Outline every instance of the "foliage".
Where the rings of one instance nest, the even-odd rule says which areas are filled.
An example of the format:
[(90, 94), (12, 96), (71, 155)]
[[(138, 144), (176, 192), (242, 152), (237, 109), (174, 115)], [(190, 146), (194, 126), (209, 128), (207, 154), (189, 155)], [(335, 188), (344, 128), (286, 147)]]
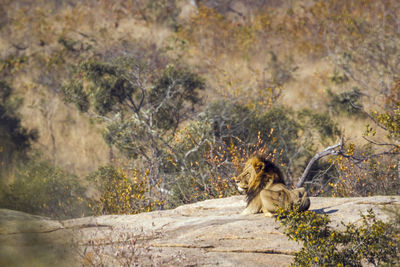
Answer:
[(339, 137), (341, 133), (339, 129), (338, 124), (334, 121), (332, 119), (327, 113), (319, 112), (314, 110), (308, 109), (303, 109), (298, 113), (298, 117), (301, 122), (304, 129), (311, 131), (315, 131), (318, 135), (315, 141), (320, 141), (323, 145), (327, 145), (326, 141), (332, 142)]
[[(367, 196), (379, 194), (390, 195), (399, 193), (400, 189), (398, 181), (399, 177), (399, 160), (400, 148), (398, 144), (399, 135), (398, 134), (400, 128), (399, 109), (396, 105), (396, 98), (390, 98), (385, 111), (374, 111), (369, 114), (362, 109), (362, 105), (356, 103), (361, 94), (357, 91), (358, 96), (354, 94), (349, 94), (347, 100), (341, 102), (343, 104), (349, 101), (353, 115), (356, 111), (369, 117), (373, 122), (373, 126), (367, 125), (365, 133), (363, 137), (367, 142), (364, 146), (357, 146), (353, 143), (349, 143), (345, 146), (341, 147), (336, 156), (330, 159), (330, 163), (335, 164), (337, 177), (331, 177), (327, 184), (331, 187), (326, 189), (334, 196)], [(379, 128), (380, 134), (377, 135), (377, 128)], [(392, 92), (397, 90), (395, 85)]]
[(338, 175), (328, 183), (330, 185), (326, 189), (334, 196), (338, 196), (342, 197), (347, 196), (360, 196), (383, 195), (397, 195), (400, 191), (398, 180), (398, 170), (399, 158), (397, 154), (392, 155), (384, 152), (375, 154), (370, 146), (363, 150), (359, 149), (357, 151), (355, 145), (350, 143), (344, 150), (342, 154), (332, 158), (330, 162), (335, 163), (336, 171)]
[(85, 197), (85, 188), (82, 187), (75, 176), (55, 167), (47, 162), (39, 159), (33, 158), (26, 162), (20, 163), (14, 173), (14, 181), (2, 191), (1, 207), (11, 209), (47, 216), (58, 218), (67, 218), (83, 216), (88, 213), (87, 205)]
[[(236, 191), (230, 180), (238, 170), (245, 157), (256, 152), (255, 147), (262, 143), (264, 152), (285, 166), (290, 180), (293, 180), (292, 168), (296, 168), (304, 158), (309, 158), (314, 148), (312, 142), (337, 135), (338, 130), (329, 117), (310, 111), (305, 111), (297, 117), (294, 112), (287, 108), (281, 107), (272, 108), (266, 111), (257, 105), (244, 105), (239, 102), (230, 102), (222, 100), (212, 102), (194, 120), (189, 121), (195, 113), (194, 106), (200, 103), (199, 91), (204, 89), (204, 81), (195, 74), (168, 65), (161, 74), (146, 72), (146, 66), (136, 63), (132, 58), (127, 57), (108, 62), (93, 60), (85, 61), (76, 68), (76, 76), (62, 87), (66, 101), (75, 103), (81, 111), (88, 112), (106, 123), (105, 140), (131, 158), (133, 166), (140, 166), (141, 173), (148, 169), (150, 184), (159, 185), (156, 191), (163, 192), (163, 199), (168, 199), (169, 206), (197, 201), (209, 198), (229, 196)], [(318, 137), (311, 133), (316, 129), (320, 133)], [(315, 136), (315, 140), (308, 140), (308, 135)], [(304, 139), (298, 141), (301, 133)]]
[(32, 141), (36, 139), (37, 134), (34, 130), (30, 131), (21, 125), (21, 120), (16, 111), (20, 105), (20, 101), (16, 101), (11, 97), (12, 89), (6, 82), (0, 80), (0, 163), (1, 169), (9, 168), (15, 161), (19, 157), (23, 158), (30, 147)]
[[(219, 140), (220, 144), (225, 146), (226, 150), (232, 143), (236, 146), (243, 146), (256, 144), (259, 138), (263, 140), (270, 150), (264, 152), (268, 153), (275, 149), (278, 151), (285, 150), (286, 155), (291, 154), (296, 150), (298, 134), (300, 127), (299, 123), (291, 117), (291, 111), (282, 107), (274, 108), (264, 112), (254, 108), (250, 108), (238, 103), (230, 103), (227, 101), (218, 101), (220, 102), (211, 103), (206, 110), (206, 115), (213, 123), (213, 135)], [(283, 163), (289, 163), (288, 158), (282, 158)]]
[[(168, 155), (166, 165), (167, 173), (171, 178), (171, 201), (173, 206), (199, 201), (211, 198), (220, 198), (230, 196), (237, 192), (231, 178), (236, 170), (231, 166), (228, 154), (213, 137), (212, 124), (205, 116), (197, 120), (190, 123), (177, 132), (172, 144), (175, 152)], [(181, 165), (177, 164), (178, 161), (182, 162)]]
[[(325, 115), (309, 111), (304, 111), (296, 117), (292, 111), (286, 111), (282, 108), (274, 108), (265, 112), (233, 102), (218, 101), (210, 103), (202, 116), (178, 131), (173, 143), (174, 153), (169, 158), (170, 165), (166, 164), (169, 173), (174, 181), (171, 192), (174, 202), (185, 203), (211, 198), (228, 196), (236, 192), (231, 178), (241, 171), (243, 163), (252, 155), (256, 153), (262, 153), (285, 169), (287, 173), (311, 154), (313, 147), (298, 141), (300, 132), (304, 130), (303, 137), (315, 136), (314, 140), (309, 140), (304, 142), (316, 142), (324, 138), (334, 138), (338, 133), (336, 125)], [(177, 161), (184, 162), (182, 170)], [(291, 183), (293, 178), (289, 175), (287, 183)], [(315, 135), (315, 130), (319, 131), (320, 135)]]
[(93, 199), (90, 206), (95, 215), (116, 214), (134, 214), (142, 212), (147, 212), (152, 210), (156, 207), (162, 205), (161, 201), (154, 198), (150, 198), (149, 191), (154, 190), (149, 183), (148, 172), (142, 174), (137, 170), (118, 170), (109, 165), (101, 167), (95, 172), (91, 174), (87, 177), (87, 180), (95, 184), (97, 189), (100, 193), (100, 198), (97, 200)]
[[(339, 95), (331, 94), (331, 105), (348, 112), (362, 114), (370, 120), (367, 125), (367, 131), (363, 137), (368, 143), (363, 146), (356, 146), (351, 143), (341, 151), (335, 160), (339, 177), (331, 183), (335, 195), (349, 195), (398, 194), (399, 190), (398, 182), (399, 176), (399, 157), (400, 149), (398, 144), (399, 136), (398, 96), (399, 88), (398, 83), (399, 63), (393, 58), (398, 58), (400, 54), (398, 27), (395, 21), (396, 13), (400, 6), (398, 1), (389, 1), (376, 5), (375, 1), (353, 2), (349, 7), (340, 1), (335, 4), (327, 1), (322, 4), (324, 5), (341, 7), (346, 10), (344, 16), (347, 25), (339, 26), (338, 30), (333, 30), (338, 26), (331, 23), (332, 31), (329, 35), (338, 43), (329, 47), (335, 47), (331, 57), (337, 67), (344, 76), (349, 78), (349, 86), (355, 86), (361, 89), (352, 89)], [(347, 17), (358, 9), (365, 9), (371, 14), (376, 11), (377, 17), (369, 15), (358, 19)], [(371, 104), (371, 110), (363, 110), (363, 104), (361, 99), (365, 95), (363, 102)], [(336, 17), (337, 21), (344, 17)], [(346, 108), (345, 104), (351, 108)]]
[(169, 130), (175, 127), (176, 128), (184, 115), (182, 111), (185, 111), (185, 105), (191, 105), (192, 107), (196, 104), (201, 102), (201, 98), (199, 96), (199, 91), (204, 89), (204, 82), (197, 74), (182, 70), (178, 70), (170, 64), (164, 71), (159, 79), (155, 82), (154, 86), (149, 94), (149, 102), (155, 109), (153, 120), (154, 120), (157, 128)]
[[(135, 89), (137, 89), (132, 83), (123, 77), (122, 69), (117, 65), (91, 60), (82, 63), (79, 67), (79, 72), (82, 77), (77, 79), (66, 85), (62, 89), (65, 95), (66, 101), (75, 103), (80, 110), (86, 113), (91, 106), (93, 106), (95, 111), (101, 115), (105, 115), (110, 112), (116, 105), (119, 111), (124, 101), (128, 101), (127, 98), (134, 93)], [(90, 82), (88, 88), (83, 88), (83, 83), (84, 79)]]
[[(234, 54), (230, 52), (240, 47), (244, 53), (260, 51), (267, 45), (272, 46), (276, 42), (282, 46), (290, 46), (295, 52), (315, 57), (326, 55), (329, 51), (333, 51), (339, 47), (347, 47), (359, 45), (365, 36), (370, 34), (374, 28), (382, 28), (386, 31), (394, 31), (396, 26), (395, 17), (395, 11), (398, 4), (395, 0), (377, 4), (372, 0), (362, 1), (331, 1), (318, 0), (306, 7), (300, 3), (291, 3), (285, 13), (278, 8), (265, 2), (257, 4), (247, 1), (244, 5), (249, 14), (243, 14), (239, 11), (239, 16), (230, 15), (235, 11), (229, 3), (219, 4), (218, 8), (214, 8), (217, 4), (201, 4), (197, 13), (187, 25), (183, 25), (181, 33), (191, 44), (207, 51), (212, 51), (217, 56), (225, 53)], [(267, 39), (272, 44), (266, 44)], [(376, 17), (372, 14), (381, 14)]]
[[(205, 88), (204, 81), (198, 76), (186, 70), (180, 70), (171, 65), (167, 66), (159, 76), (155, 73), (147, 73), (144, 65), (137, 64), (130, 58), (125, 57), (117, 59), (111, 63), (93, 60), (83, 62), (76, 71), (77, 76), (63, 87), (66, 101), (75, 103), (81, 111), (88, 112), (106, 123), (106, 129), (104, 137), (108, 144), (113, 145), (133, 160), (132, 164), (140, 165), (142, 173), (146, 172), (149, 179), (148, 183), (158, 189), (147, 192), (154, 198), (160, 200), (158, 196), (152, 195), (162, 191), (166, 193), (172, 181), (167, 179), (169, 175), (165, 165), (168, 155), (174, 154), (175, 149), (171, 144), (179, 126), (193, 114), (195, 106), (200, 102), (199, 92)], [(174, 156), (180, 170), (188, 168), (182, 160)], [(151, 85), (146, 82), (151, 77), (153, 81)], [(109, 207), (105, 209), (114, 212), (114, 208)], [(129, 208), (123, 208), (124, 212), (128, 212)], [(122, 188), (130, 185), (121, 184)]]
[(172, 143), (170, 153), (166, 156), (165, 171), (169, 178), (165, 180), (171, 181), (171, 200), (174, 205), (194, 202), (210, 198), (219, 198), (229, 196), (237, 192), (231, 179), (241, 167), (241, 163), (251, 154), (261, 149), (266, 153), (270, 153), (277, 157), (277, 149), (267, 148), (267, 143), (263, 141), (260, 132), (269, 131), (269, 136), (265, 138), (272, 141), (268, 145), (274, 143), (273, 132), (268, 124), (262, 125), (262, 119), (253, 111), (239, 104), (232, 104), (225, 102), (216, 102), (209, 105), (204, 113), (198, 116), (196, 120), (189, 123), (177, 131)]
[(362, 94), (358, 88), (353, 88), (352, 90), (343, 92), (339, 94), (336, 94), (329, 90), (328, 91), (328, 95), (330, 99), (329, 107), (337, 114), (342, 113), (352, 116), (357, 116), (363, 115), (362, 110), (363, 106), (360, 102)]
[[(105, 135), (105, 139), (111, 144), (126, 152), (131, 156), (135, 157), (139, 154), (147, 156), (142, 146), (150, 144), (157, 151), (163, 140), (162, 136), (170, 129), (176, 129), (181, 122), (186, 119), (191, 107), (200, 101), (197, 91), (204, 90), (204, 81), (196, 75), (184, 70), (179, 70), (169, 64), (159, 78), (154, 81), (153, 86), (146, 85), (146, 77), (151, 74), (145, 73), (145, 66), (135, 63), (132, 58), (120, 58), (111, 63), (93, 60), (85, 61), (78, 67), (75, 79), (64, 85), (63, 90), (67, 102), (75, 103), (80, 110), (87, 113), (92, 106), (94, 112), (108, 123), (108, 131)], [(138, 129), (136, 133), (128, 130), (134, 128)], [(130, 151), (134, 148), (136, 152)], [(83, 86), (85, 81), (87, 85)]]
[(331, 81), (337, 85), (341, 85), (349, 81), (349, 79), (345, 74), (341, 73), (339, 73), (337, 69), (335, 69), (333, 74), (331, 78)]
[[(262, 113), (237, 103), (231, 103), (220, 101), (209, 104), (204, 113), (194, 121), (179, 130), (171, 146), (174, 150), (167, 159), (170, 163), (165, 165), (173, 183), (171, 188), (172, 202), (180, 204), (189, 203), (210, 198), (219, 198), (228, 196), (237, 193), (232, 178), (241, 168), (245, 160), (251, 155), (258, 152), (269, 155), (270, 159), (287, 163), (288, 161), (282, 156), (283, 144), (296, 146), (295, 140), (297, 136), (297, 124), (284, 114), (283, 110), (277, 109)], [(281, 127), (282, 130), (279, 135), (274, 131), (274, 127)]]
[(5, 79), (11, 75), (12, 75), (19, 71), (26, 64), (28, 60), (28, 56), (21, 56), (11, 55), (2, 60), (0, 60), (0, 73), (1, 79)]
[(154, 21), (161, 24), (166, 23), (170, 27), (177, 27), (177, 23), (176, 21), (180, 10), (177, 6), (177, 0), (166, 0), (156, 1), (146, 0), (144, 1), (145, 8), (142, 12), (142, 14), (146, 14), (145, 19), (149, 20)]
[[(357, 147), (352, 143), (350, 143), (331, 161), (336, 163), (338, 175), (336, 181), (329, 182), (334, 196), (366, 196), (378, 194), (399, 194), (400, 190), (399, 183), (399, 162), (400, 146), (398, 145), (400, 124), (399, 108), (394, 101), (386, 107), (386, 111), (379, 112), (375, 111), (368, 115), (373, 121), (374, 127), (368, 124), (364, 136), (367, 143), (364, 147)], [(385, 137), (381, 134), (378, 141), (376, 136), (377, 132), (376, 127), (380, 129), (386, 136), (386, 141), (382, 141)]]
[[(376, 120), (379, 125), (384, 129), (386, 130), (387, 136), (389, 139), (400, 140), (400, 104), (399, 104), (391, 110), (383, 113), (373, 112), (372, 115)], [(400, 147), (397, 147), (398, 150), (400, 150)]]
[(343, 224), (344, 230), (337, 230), (333, 229), (329, 226), (330, 220), (328, 215), (323, 214), (321, 215), (311, 211), (299, 212), (295, 209), (291, 210), (287, 210), (279, 209), (277, 219), (284, 228), (284, 232), (289, 238), (298, 242), (302, 242), (303, 246), (301, 250), (296, 255), (292, 266), (362, 266), (363, 261), (376, 265), (398, 263), (398, 256), (400, 252), (400, 241), (398, 229), (394, 228), (391, 224), (378, 220), (371, 209), (367, 215), (362, 215), (360, 226), (352, 223)]

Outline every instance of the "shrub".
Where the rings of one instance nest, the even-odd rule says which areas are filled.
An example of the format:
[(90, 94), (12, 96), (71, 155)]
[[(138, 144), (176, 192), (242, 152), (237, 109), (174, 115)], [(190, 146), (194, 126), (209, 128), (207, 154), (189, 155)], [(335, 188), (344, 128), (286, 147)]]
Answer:
[(253, 145), (257, 143), (260, 137), (268, 147), (269, 151), (264, 151), (267, 153), (277, 150), (278, 151), (285, 150), (282, 161), (288, 164), (289, 160), (286, 156), (289, 154), (294, 154), (297, 149), (297, 140), (299, 137), (298, 133), (300, 129), (299, 123), (293, 117), (292, 111), (283, 107), (279, 107), (273, 108), (267, 111), (260, 111), (254, 108), (250, 108), (245, 106), (240, 103), (230, 103), (227, 101), (221, 101), (210, 104), (206, 111), (206, 116), (212, 122), (213, 128), (213, 135), (228, 148), (233, 141), (235, 146), (242, 146)]
[(346, 224), (342, 223), (344, 227), (343, 231), (333, 229), (329, 226), (330, 220), (327, 214), (320, 215), (311, 211), (299, 212), (295, 209), (291, 210), (287, 210), (279, 209), (277, 219), (284, 228), (284, 232), (290, 239), (303, 243), (302, 249), (296, 253), (292, 266), (362, 266), (362, 263), (368, 262), (377, 266), (385, 263), (389, 265), (397, 263), (400, 250), (400, 246), (399, 231), (390, 224), (377, 219), (372, 210), (369, 211), (367, 215), (362, 215), (361, 225), (357, 226), (352, 223)]
[(153, 210), (157, 206), (161, 205), (162, 201), (154, 197), (154, 199), (149, 196), (150, 192), (152, 188), (149, 183), (148, 172), (143, 175), (135, 169), (130, 172), (115, 169), (113, 166), (109, 165), (101, 167), (95, 172), (91, 174), (87, 177), (88, 181), (94, 182), (101, 195), (98, 200), (93, 200), (89, 205), (95, 215), (114, 214), (134, 214)]
[[(211, 198), (218, 198), (230, 196), (237, 193), (232, 179), (240, 170), (245, 160), (254, 153), (259, 152), (267, 155), (273, 161), (289, 162), (279, 153), (285, 148), (293, 150), (296, 145), (297, 131), (298, 124), (285, 114), (284, 109), (274, 109), (268, 112), (259, 112), (238, 103), (228, 103), (224, 101), (210, 103), (205, 112), (194, 121), (188, 124), (177, 132), (176, 137), (171, 145), (173, 152), (165, 158), (170, 159), (165, 163), (166, 173), (171, 177), (167, 180), (171, 181), (171, 200), (174, 205), (189, 203)], [(279, 134), (274, 131), (275, 127), (282, 129)]]
[[(214, 138), (212, 128), (212, 122), (205, 117), (200, 117), (198, 120), (191, 122), (177, 132), (171, 146), (174, 150), (169, 154), (165, 156), (165, 163), (163, 163), (169, 184), (170, 192), (170, 205), (173, 206), (199, 201), (212, 198), (220, 198), (230, 196), (236, 192), (235, 187), (231, 180), (235, 170), (230, 163), (228, 152), (225, 147)], [(180, 164), (176, 164), (179, 160)]]
[(362, 110), (363, 106), (361, 102), (361, 98), (363, 94), (361, 92), (358, 88), (352, 88), (354, 89), (337, 94), (329, 90), (328, 91), (328, 96), (330, 100), (329, 106), (333, 112), (337, 114), (341, 113), (350, 116), (362, 116), (364, 115)]
[[(218, 101), (209, 104), (204, 113), (194, 121), (188, 124), (177, 132), (176, 137), (171, 145), (175, 152), (166, 157), (167, 161), (163, 164), (166, 169), (165, 173), (171, 177), (166, 180), (171, 181), (171, 202), (177, 205), (199, 201), (210, 198), (226, 197), (237, 193), (231, 178), (241, 171), (242, 166), (247, 159), (255, 153), (262, 153), (282, 167), (287, 174), (288, 184), (294, 179), (291, 170), (304, 163), (310, 156), (315, 148), (313, 142), (320, 143), (327, 139), (332, 139), (340, 133), (336, 125), (329, 116), (308, 110), (298, 113), (282, 108), (273, 108), (265, 112), (237, 103), (229, 103), (225, 101)], [(326, 183), (324, 174), (320, 183)], [(312, 174), (320, 173), (317, 168)], [(325, 167), (321, 165), (315, 166), (321, 169)]]
[(360, 196), (383, 195), (396, 195), (400, 193), (399, 176), (399, 149), (397, 144), (384, 146), (390, 148), (384, 152), (380, 146), (375, 147), (373, 141), (370, 141), (362, 147), (358, 147), (353, 143), (349, 143), (341, 148), (340, 153), (329, 160), (335, 167), (336, 176), (332, 176), (328, 184), (330, 188), (325, 188), (330, 192), (332, 196), (337, 196), (341, 197), (346, 196)]
[(62, 218), (79, 217), (89, 213), (89, 212), (84, 194), (86, 190), (79, 183), (77, 177), (58, 168), (43, 160), (33, 158), (26, 162), (20, 164), (14, 173), (14, 182), (12, 183), (3, 190), (0, 205), (3, 208), (13, 209), (40, 215)]

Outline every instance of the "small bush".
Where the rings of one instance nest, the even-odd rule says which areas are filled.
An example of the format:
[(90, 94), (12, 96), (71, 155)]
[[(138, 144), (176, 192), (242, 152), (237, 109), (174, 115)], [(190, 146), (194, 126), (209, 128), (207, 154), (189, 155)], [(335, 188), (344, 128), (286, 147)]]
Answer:
[(89, 205), (94, 213), (95, 215), (114, 214), (134, 214), (153, 210), (157, 206), (161, 205), (163, 201), (156, 199), (149, 198), (150, 191), (154, 188), (149, 183), (148, 174), (147, 172), (143, 175), (135, 169), (131, 172), (128, 172), (116, 169), (111, 165), (101, 167), (95, 172), (88, 176), (87, 179), (94, 182), (101, 195), (99, 200), (94, 200)]
[(45, 161), (33, 159), (20, 165), (14, 172), (14, 182), (9, 185), (3, 190), (0, 202), (0, 207), (22, 211), (35, 214), (59, 218), (66, 218), (83, 216), (89, 212), (86, 201), (84, 196), (85, 190), (79, 183), (77, 177), (62, 170)]
[[(362, 149), (357, 149), (355, 145), (350, 143), (345, 148), (345, 156), (339, 155), (329, 160), (335, 164), (336, 170), (338, 176), (329, 183), (330, 188), (328, 189), (334, 197), (366, 196), (377, 195), (396, 195), (400, 193), (400, 188), (398, 172), (399, 166), (398, 166), (400, 157), (396, 153), (385, 155), (383, 152), (381, 155), (375, 154), (375, 150), (370, 146), (366, 146)], [(374, 157), (370, 155), (380, 155)]]
[(329, 90), (328, 91), (328, 96), (330, 100), (329, 106), (334, 113), (338, 114), (342, 114), (350, 116), (357, 116), (361, 117), (364, 116), (363, 111), (363, 106), (361, 102), (361, 98), (363, 95), (361, 91), (357, 88), (353, 88), (352, 90), (347, 91), (337, 94)]
[(330, 222), (328, 215), (321, 215), (311, 211), (299, 212), (296, 209), (292, 210), (287, 210), (279, 209), (277, 219), (284, 228), (284, 232), (290, 239), (303, 243), (303, 247), (300, 251), (296, 253), (292, 266), (362, 266), (362, 263), (368, 262), (377, 266), (383, 264), (392, 264), (399, 263), (398, 258), (400, 250), (400, 246), (399, 231), (390, 224), (377, 219), (372, 210), (369, 211), (367, 215), (362, 215), (361, 225), (357, 226), (352, 223), (342, 225), (346, 228), (342, 231), (333, 229), (328, 226)]

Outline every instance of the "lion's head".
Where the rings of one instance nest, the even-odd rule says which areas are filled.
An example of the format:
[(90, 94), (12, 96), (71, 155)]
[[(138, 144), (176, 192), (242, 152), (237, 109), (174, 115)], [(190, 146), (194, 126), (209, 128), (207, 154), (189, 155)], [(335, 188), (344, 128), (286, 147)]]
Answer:
[(279, 168), (275, 164), (261, 156), (254, 156), (247, 161), (241, 174), (234, 178), (238, 189), (241, 192), (245, 192), (247, 196), (247, 202), (250, 203), (252, 199), (258, 195), (261, 191), (263, 189), (270, 185), (277, 183), (285, 184), (283, 176)]

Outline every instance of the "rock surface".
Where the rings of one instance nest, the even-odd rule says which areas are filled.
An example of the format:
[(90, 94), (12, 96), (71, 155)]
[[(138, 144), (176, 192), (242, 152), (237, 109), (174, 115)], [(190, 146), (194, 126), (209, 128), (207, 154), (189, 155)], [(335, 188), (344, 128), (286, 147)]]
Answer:
[[(95, 217), (89, 217), (60, 221), (9, 210), (0, 210), (0, 266), (66, 266), (97, 265), (115, 266), (122, 265), (129, 266), (136, 262), (146, 266), (286, 266), (292, 261), (294, 253), (301, 247), (296, 243), (287, 239), (274, 218), (267, 218), (260, 214), (243, 216), (239, 213), (246, 207), (242, 196), (235, 196), (230, 198), (209, 200), (179, 207), (173, 210), (158, 211), (133, 215), (114, 215)], [(388, 220), (388, 216), (381, 208), (388, 206), (400, 205), (400, 196), (377, 196), (362, 198), (311, 198), (311, 211), (329, 214), (333, 227), (340, 227), (340, 222), (357, 222), (360, 218), (360, 213), (365, 213), (372, 208), (379, 219)]]

